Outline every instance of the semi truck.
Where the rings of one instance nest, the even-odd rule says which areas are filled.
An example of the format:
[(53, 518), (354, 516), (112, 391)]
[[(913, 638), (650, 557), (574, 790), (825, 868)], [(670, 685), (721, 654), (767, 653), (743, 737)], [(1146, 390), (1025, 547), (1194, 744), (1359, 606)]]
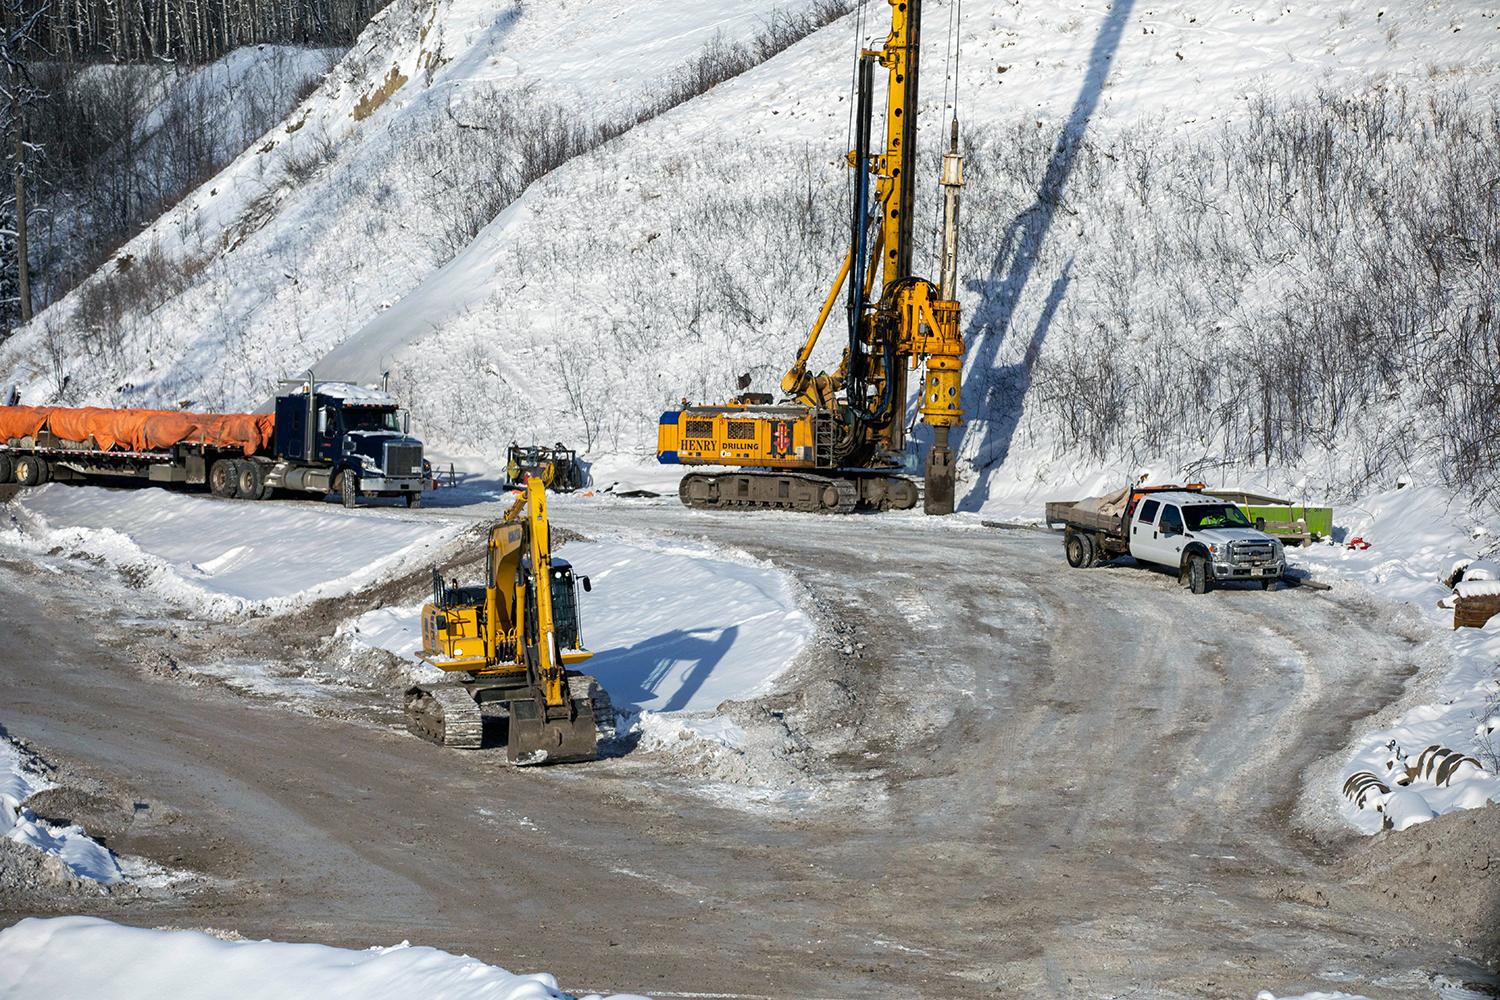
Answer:
[(201, 413), (162, 410), (0, 406), (0, 481), (35, 487), (51, 479), (132, 478), (151, 483), (206, 485), (215, 496), (260, 500), (278, 491), (339, 496), (345, 506), (355, 506), (360, 497), (401, 497), (408, 507), (419, 507), (426, 478), (421, 441), (411, 437), (398, 401), (384, 390), (344, 382), (319, 381), (309, 378), (282, 381), (271, 414)]
[(1246, 516), (1233, 502), (1205, 493), (1202, 483), (1183, 486), (1132, 486), (1107, 496), (1078, 501), (1048, 502), (1044, 508), (1048, 526), (1062, 526), (1065, 560), (1074, 568), (1091, 567), (1127, 554), (1140, 563), (1168, 568), (1195, 594), (1204, 594), (1216, 583), (1234, 580), (1252, 581), (1269, 590), (1285, 575), (1286, 557), (1280, 541), (1253, 527)]

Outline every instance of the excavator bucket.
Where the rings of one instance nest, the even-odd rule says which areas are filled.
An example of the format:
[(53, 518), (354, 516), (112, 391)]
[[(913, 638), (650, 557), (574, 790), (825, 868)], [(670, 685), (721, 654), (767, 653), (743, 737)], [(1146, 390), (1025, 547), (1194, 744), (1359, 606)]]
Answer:
[(517, 699), (510, 702), (509, 735), (507, 745), (507, 755), (510, 762), (519, 766), (592, 761), (598, 759), (596, 722), (592, 704), (588, 699), (573, 700), (571, 712), (557, 713), (550, 719), (543, 703), (537, 699)]

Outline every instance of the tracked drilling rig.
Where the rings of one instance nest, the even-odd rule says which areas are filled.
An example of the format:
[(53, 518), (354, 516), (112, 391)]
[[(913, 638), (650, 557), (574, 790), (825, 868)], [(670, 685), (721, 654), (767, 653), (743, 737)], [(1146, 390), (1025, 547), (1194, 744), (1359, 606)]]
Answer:
[(545, 485), (536, 477), (488, 536), (485, 584), (467, 587), (446, 583), (435, 569), (433, 600), (422, 608), (422, 659), (448, 674), (448, 682), (413, 686), (406, 691), (407, 725), (419, 736), (444, 746), (473, 749), (483, 746), (486, 715), (504, 730), (508, 760), (519, 765), (596, 760), (596, 727), (612, 728), (614, 715), (607, 696), (594, 679), (572, 669), (593, 655), (582, 646), (576, 585), (589, 589), (587, 576), (576, 582), (570, 564), (552, 556)]
[[(836, 513), (865, 509), (911, 509), (918, 496), (915, 481), (899, 474), (908, 437), (909, 371), (921, 379), (916, 412), (932, 429), (933, 441), (926, 458), (924, 510), (930, 515), (953, 512), (955, 483), (949, 432), (961, 422), (962, 339), (956, 297), (959, 194), (963, 181), (955, 111), (939, 178), (943, 200), (942, 255), (938, 285), (914, 273), (913, 257), (921, 0), (890, 0), (891, 29), (882, 48), (861, 50), (855, 77), (854, 149), (846, 156), (854, 174), (849, 247), (837, 277), (800, 352), (780, 383), (785, 397), (774, 403), (769, 395), (747, 394), (721, 405), (688, 405), (662, 415), (658, 430), (658, 459), (664, 463), (736, 467), (735, 472), (689, 472), (680, 483), (680, 497), (687, 506), (711, 509), (784, 509)], [(842, 291), (848, 320), (848, 344), (835, 372), (809, 373), (809, 359)], [(886, 76), (883, 145), (871, 148), (877, 66)]]

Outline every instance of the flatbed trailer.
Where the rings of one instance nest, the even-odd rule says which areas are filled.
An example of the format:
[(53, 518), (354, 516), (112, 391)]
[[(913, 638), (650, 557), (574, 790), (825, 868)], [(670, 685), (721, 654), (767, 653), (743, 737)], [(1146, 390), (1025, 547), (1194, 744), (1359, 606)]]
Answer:
[(32, 488), (50, 480), (73, 481), (101, 478), (131, 479), (154, 484), (207, 485), (215, 496), (256, 500), (270, 498), (275, 491), (339, 495), (346, 506), (354, 506), (361, 497), (401, 497), (408, 506), (419, 506), (426, 481), (421, 442), (403, 432), (395, 399), (383, 391), (341, 383), (308, 380), (289, 380), (277, 398), (275, 414), (188, 413), (176, 411), (49, 407), (0, 407), (0, 482)]

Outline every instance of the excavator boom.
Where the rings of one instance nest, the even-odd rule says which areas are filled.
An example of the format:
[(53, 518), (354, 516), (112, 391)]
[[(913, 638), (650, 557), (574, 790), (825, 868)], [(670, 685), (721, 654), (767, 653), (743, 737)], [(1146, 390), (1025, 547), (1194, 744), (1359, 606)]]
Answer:
[(508, 759), (520, 765), (596, 760), (597, 727), (612, 728), (614, 715), (607, 696), (594, 679), (570, 669), (593, 655), (582, 647), (572, 567), (552, 555), (545, 484), (534, 477), (500, 521), (492, 527), (487, 541), (485, 586), (467, 589), (435, 580), (434, 601), (423, 607), (423, 659), (456, 678), (450, 683), (412, 686), (406, 693), (408, 725), (419, 736), (447, 746), (477, 748), (483, 745), (486, 715), (503, 728)]

